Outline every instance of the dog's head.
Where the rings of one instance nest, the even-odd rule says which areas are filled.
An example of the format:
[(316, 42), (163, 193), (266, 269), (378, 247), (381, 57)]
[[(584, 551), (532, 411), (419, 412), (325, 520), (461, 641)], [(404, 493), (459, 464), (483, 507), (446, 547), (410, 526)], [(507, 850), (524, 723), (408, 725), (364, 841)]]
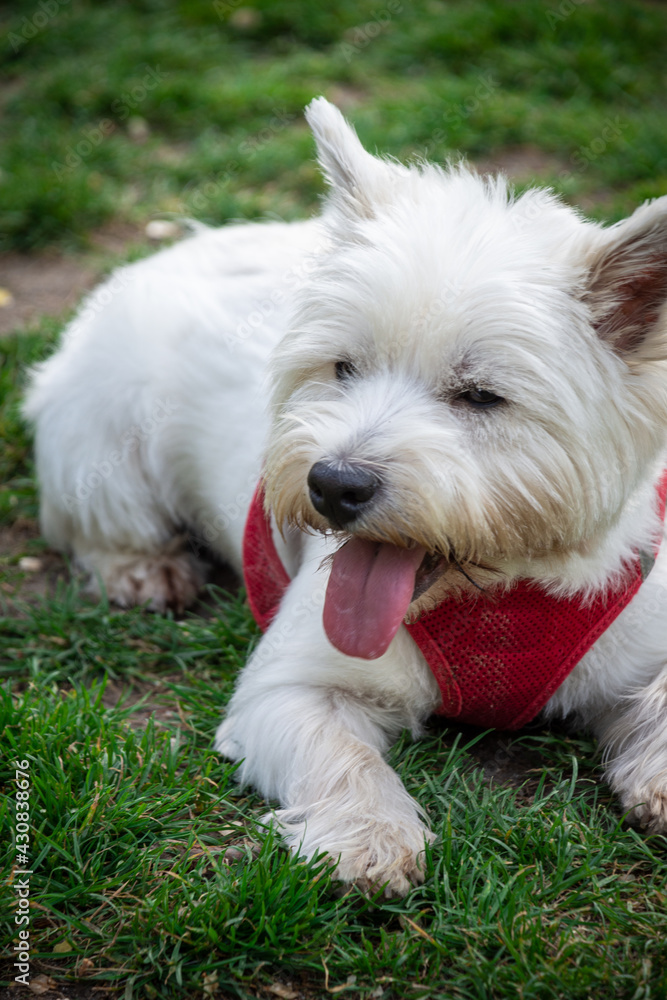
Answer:
[[(266, 496), (279, 522), (338, 533), (346, 543), (333, 560), (330, 614), (354, 603), (366, 616), (373, 591), (378, 635), (393, 621), (435, 603), (446, 590), (472, 580), (538, 575), (536, 567), (564, 566), (572, 553), (588, 552), (615, 526), (623, 509), (652, 472), (663, 445), (667, 420), (667, 197), (641, 207), (630, 219), (606, 229), (587, 221), (548, 191), (533, 189), (515, 197), (503, 178), (482, 178), (464, 167), (406, 166), (368, 154), (338, 110), (320, 97), (306, 111), (332, 193), (324, 219), (330, 242), (298, 299), (290, 329), (273, 358), (274, 420), (266, 467)], [(359, 645), (345, 651), (366, 655)]]

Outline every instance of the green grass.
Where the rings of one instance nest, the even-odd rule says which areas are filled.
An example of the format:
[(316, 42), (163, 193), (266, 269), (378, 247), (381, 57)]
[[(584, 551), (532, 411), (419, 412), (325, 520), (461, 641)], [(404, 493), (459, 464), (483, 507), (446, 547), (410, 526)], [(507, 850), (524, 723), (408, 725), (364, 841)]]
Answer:
[(18, 516), (35, 517), (37, 512), (37, 500), (31, 449), (32, 445), (28, 430), (20, 415), (20, 406), (26, 382), (26, 368), (41, 360), (52, 351), (62, 324), (58, 320), (43, 319), (38, 330), (20, 336), (0, 338), (0, 524), (13, 522)]
[[(419, 745), (403, 739), (390, 756), (409, 789), (427, 809), (438, 838), (428, 856), (425, 882), (402, 901), (367, 900), (354, 891), (341, 897), (322, 864), (293, 861), (262, 821), (267, 805), (234, 783), (234, 768), (212, 752), (212, 738), (237, 674), (258, 634), (242, 601), (214, 593), (216, 614), (182, 620), (88, 604), (71, 588), (0, 617), (0, 814), (6, 880), (13, 860), (11, 828), (15, 759), (31, 761), (33, 963), (66, 979), (65, 994), (82, 984), (113, 983), (121, 997), (268, 996), (278, 982), (302, 997), (403, 998), (640, 1000), (667, 997), (667, 907), (665, 837), (645, 837), (626, 827), (603, 783), (591, 741), (532, 729), (509, 748), (529, 748), (537, 766), (524, 793), (487, 782), (475, 756), (475, 734), (436, 728)], [(0, 153), (0, 247), (4, 250), (84, 247), (91, 229), (112, 218), (143, 224), (152, 214), (187, 214), (215, 223), (236, 217), (300, 217), (313, 209), (322, 190), (301, 108), (319, 92), (344, 103), (366, 144), (397, 156), (442, 158), (459, 149), (474, 159), (526, 144), (548, 154), (541, 177), (600, 217), (618, 218), (644, 199), (665, 193), (667, 181), (667, 112), (664, 107), (666, 10), (657, 3), (572, 4), (491, 0), (313, 4), (300, 0), (92, 2), (65, 3), (28, 39), (40, 6), (27, 0), (0, 12), (0, 101), (3, 113)], [(38, 513), (30, 437), (18, 414), (25, 368), (52, 351), (64, 317), (45, 318), (32, 332), (0, 341), (0, 528)], [(14, 895), (0, 897), (0, 958), (15, 940)], [(4, 584), (21, 584), (21, 572), (5, 561)]]
[[(70, 975), (87, 958), (92, 978), (122, 985), (126, 996), (193, 996), (210, 976), (224, 995), (256, 996), (269, 984), (289, 982), (310, 997), (324, 995), (325, 976), (332, 987), (352, 983), (344, 996), (503, 998), (514, 995), (519, 983), (525, 998), (662, 997), (667, 986), (667, 923), (663, 837), (647, 838), (623, 826), (589, 765), (578, 775), (576, 762), (592, 756), (590, 743), (552, 734), (523, 736), (523, 742), (541, 754), (543, 773), (529, 796), (486, 783), (456, 732), (435, 731), (417, 746), (403, 739), (391, 758), (411, 792), (427, 807), (439, 839), (428, 855), (426, 881), (403, 901), (367, 900), (354, 891), (341, 899), (321, 864), (292, 861), (262, 822), (263, 803), (234, 786), (233, 768), (211, 752), (213, 732), (255, 631), (242, 602), (221, 599), (215, 617), (178, 622), (137, 611), (126, 613), (81, 604), (71, 590), (20, 619), (3, 619), (0, 646), (5, 682), (0, 709), (3, 737), (2, 788), (13, 791), (13, 760), (30, 760), (33, 829), (31, 893), (36, 902), (33, 961)], [(113, 706), (103, 695), (108, 678), (172, 710), (158, 723), (138, 717), (143, 704)], [(4, 895), (2, 918), (11, 935), (12, 893)], [(9, 844), (10, 796), (1, 807)]]
[(141, 221), (150, 213), (191, 214), (212, 222), (275, 213), (290, 219), (313, 207), (321, 187), (301, 113), (306, 102), (321, 92), (359, 106), (353, 115), (365, 142), (399, 156), (425, 152), (438, 159), (457, 149), (475, 158), (520, 143), (536, 145), (563, 161), (551, 178), (569, 197), (611, 188), (619, 195), (609, 206), (615, 215), (640, 200), (664, 192), (667, 175), (667, 133), (663, 96), (665, 11), (657, 4), (589, 2), (563, 17), (556, 2), (485, 0), (443, 3), (436, 0), (337, 2), (323, 9), (300, 0), (252, 0), (248, 3), (150, 0), (102, 5), (85, 0), (65, 5), (38, 31), (33, 22), (39, 9), (31, 0), (22, 0), (0, 13), (0, 94), (4, 115), (0, 194), (0, 248), (29, 249), (51, 243), (79, 246), (90, 229), (114, 215)]

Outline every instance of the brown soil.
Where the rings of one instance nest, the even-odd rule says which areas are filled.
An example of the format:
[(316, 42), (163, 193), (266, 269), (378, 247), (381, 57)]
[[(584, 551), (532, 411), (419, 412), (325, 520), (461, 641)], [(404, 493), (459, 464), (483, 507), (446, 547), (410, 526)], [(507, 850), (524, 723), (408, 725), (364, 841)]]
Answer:
[(92, 267), (77, 259), (49, 254), (29, 255), (11, 253), (3, 256), (0, 265), (0, 286), (11, 294), (11, 299), (0, 310), (0, 334), (8, 333), (17, 328), (25, 327), (42, 315), (59, 314), (74, 307), (84, 292), (90, 289), (98, 276)]
[(90, 248), (87, 252), (77, 255), (46, 251), (34, 254), (7, 253), (0, 256), (0, 288), (11, 295), (4, 305), (0, 303), (0, 335), (27, 328), (43, 315), (58, 316), (75, 307), (85, 292), (90, 290), (99, 278), (110, 255), (121, 254), (128, 245), (146, 242), (142, 227), (114, 221), (90, 236)]
[[(27, 518), (19, 518), (10, 526), (0, 526), (0, 614), (20, 617), (26, 614), (26, 609), (37, 601), (55, 596), (59, 589), (72, 579), (73, 572), (67, 560), (59, 553), (45, 546), (40, 534), (37, 522)], [(231, 593), (237, 593), (241, 582), (228, 566), (216, 562), (211, 554), (204, 552), (200, 556), (208, 566), (206, 582)], [(210, 617), (213, 613), (214, 604), (203, 596), (189, 611), (204, 617)]]
[[(119, 986), (111, 992), (108, 987), (91, 982), (80, 981), (76, 982), (57, 981), (42, 963), (31, 962), (30, 981), (32, 988), (23, 986), (13, 980), (15, 971), (8, 962), (6, 972), (0, 965), (0, 977), (11, 982), (8, 987), (0, 987), (0, 1000), (34, 1000), (38, 997), (42, 997), (46, 1000), (115, 1000), (123, 992)], [(48, 968), (57, 976), (60, 970), (49, 966)]]
[(534, 180), (539, 183), (545, 178), (555, 176), (566, 167), (562, 161), (554, 155), (549, 154), (536, 147), (528, 146), (519, 146), (500, 150), (492, 156), (474, 162), (475, 168), (481, 173), (502, 173), (512, 180), (518, 183), (523, 183)]
[[(41, 540), (37, 523), (26, 518), (19, 518), (11, 526), (0, 526), (0, 613), (19, 617), (25, 615), (25, 607), (34, 601), (53, 596), (56, 592), (59, 584), (64, 585), (69, 579), (68, 567), (61, 555), (45, 548)], [(31, 560), (25, 565), (21, 564), (23, 559)]]

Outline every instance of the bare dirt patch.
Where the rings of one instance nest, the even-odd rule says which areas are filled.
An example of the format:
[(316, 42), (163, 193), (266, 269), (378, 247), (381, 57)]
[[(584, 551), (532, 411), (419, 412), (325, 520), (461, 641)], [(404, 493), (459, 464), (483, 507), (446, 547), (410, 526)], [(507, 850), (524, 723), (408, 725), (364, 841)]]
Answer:
[(128, 716), (127, 722), (132, 728), (143, 729), (151, 717), (157, 725), (165, 725), (178, 718), (174, 695), (168, 685), (182, 680), (181, 672), (172, 674), (161, 674), (150, 681), (122, 681), (108, 679), (101, 702), (107, 709), (116, 707), (133, 708), (132, 714)]
[(0, 310), (0, 335), (29, 325), (43, 315), (56, 315), (74, 307), (85, 292), (91, 289), (99, 275), (92, 266), (76, 258), (50, 254), (33, 255), (11, 253), (3, 255), (0, 264), (0, 286), (12, 296)]
[(473, 166), (481, 173), (503, 173), (512, 181), (523, 183), (533, 180), (542, 181), (546, 178), (553, 177), (568, 167), (566, 163), (557, 156), (545, 152), (537, 147), (527, 146), (517, 146), (499, 150), (489, 157), (474, 161)]
[(491, 784), (497, 784), (515, 789), (519, 798), (530, 800), (534, 794), (544, 767), (544, 761), (538, 752), (526, 749), (517, 742), (517, 734), (493, 732), (485, 735), (471, 750), (472, 756), (483, 770), (485, 781)]
[[(47, 547), (41, 537), (38, 523), (32, 519), (20, 517), (10, 525), (0, 525), (0, 613), (11, 616), (23, 617), (28, 606), (44, 599), (54, 597), (60, 587), (74, 580), (84, 581), (62, 554)], [(203, 551), (202, 556), (207, 568), (205, 582), (235, 595), (242, 583), (230, 567), (217, 561), (211, 552)], [(200, 598), (187, 612), (210, 618), (215, 612), (215, 604), (203, 591)]]
[[(109, 986), (93, 981), (89, 983), (64, 979), (59, 974), (60, 966), (38, 963), (31, 963), (30, 986), (26, 987), (14, 981), (15, 970), (9, 961), (1, 967), (0, 975), (10, 983), (7, 987), (0, 987), (0, 1000), (34, 1000), (39, 996), (47, 1000), (115, 1000), (119, 995), (120, 987)], [(59, 977), (57, 981), (51, 973)]]
[(143, 227), (115, 221), (90, 236), (90, 250), (82, 254), (64, 254), (52, 250), (34, 254), (8, 253), (0, 256), (0, 287), (10, 295), (0, 307), (0, 335), (28, 327), (43, 315), (58, 316), (75, 307), (85, 292), (89, 291), (100, 278), (109, 255), (122, 254), (128, 245), (146, 242)]
[(0, 527), (0, 613), (11, 616), (23, 617), (27, 606), (45, 598), (54, 596), (58, 588), (69, 580), (69, 570), (66, 562), (61, 555), (44, 547), (37, 522), (27, 518), (18, 518), (13, 524)]

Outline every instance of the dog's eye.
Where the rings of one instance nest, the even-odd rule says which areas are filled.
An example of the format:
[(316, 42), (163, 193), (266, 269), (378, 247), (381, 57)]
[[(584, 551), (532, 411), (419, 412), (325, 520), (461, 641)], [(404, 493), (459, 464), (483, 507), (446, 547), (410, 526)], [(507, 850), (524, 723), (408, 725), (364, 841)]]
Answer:
[(339, 381), (343, 381), (355, 376), (357, 374), (357, 370), (352, 362), (348, 360), (340, 360), (335, 363), (335, 369), (336, 377)]
[(488, 390), (477, 388), (471, 388), (459, 394), (456, 398), (475, 408), (485, 408), (492, 407), (504, 402), (504, 398)]

